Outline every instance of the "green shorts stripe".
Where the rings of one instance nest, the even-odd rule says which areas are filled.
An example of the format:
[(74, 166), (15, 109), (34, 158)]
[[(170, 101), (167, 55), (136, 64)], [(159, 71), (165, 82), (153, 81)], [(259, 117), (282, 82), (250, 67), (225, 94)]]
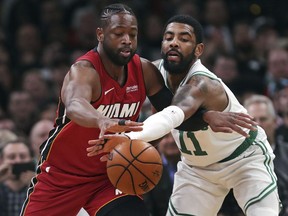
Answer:
[(265, 155), (264, 165), (271, 178), (272, 182), (272, 183), (267, 186), (258, 196), (252, 198), (245, 204), (244, 208), (245, 214), (249, 206), (253, 205), (253, 204), (258, 202), (264, 198), (272, 192), (277, 188), (276, 178), (275, 174), (272, 169), (270, 165), (272, 159), (270, 154), (266, 153), (268, 152), (267, 148), (264, 144), (263, 142), (255, 142), (255, 145), (259, 146), (261, 149), (263, 153), (263, 155)]
[(173, 205), (171, 199), (169, 201), (169, 205), (168, 210), (171, 216), (177, 215), (182, 216), (194, 216), (196, 215), (181, 213), (177, 212), (177, 211)]

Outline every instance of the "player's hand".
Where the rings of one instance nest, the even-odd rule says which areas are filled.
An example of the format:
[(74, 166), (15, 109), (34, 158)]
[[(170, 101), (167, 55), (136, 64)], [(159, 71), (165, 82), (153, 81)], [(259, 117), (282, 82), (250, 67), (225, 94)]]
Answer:
[(0, 182), (2, 182), (8, 179), (11, 179), (14, 175), (12, 173), (12, 165), (7, 163), (4, 163), (0, 165)]
[(218, 132), (231, 133), (234, 131), (246, 137), (249, 137), (249, 134), (245, 132), (242, 128), (246, 128), (250, 130), (256, 130), (256, 126), (258, 125), (253, 119), (250, 115), (242, 113), (230, 112), (209, 111), (205, 113), (203, 117), (204, 119), (209, 125), (214, 132)]
[[(86, 149), (88, 153), (87, 152), (87, 156), (91, 157), (97, 155), (104, 153), (109, 153), (119, 144), (125, 142), (129, 142), (131, 141), (129, 137), (125, 135), (121, 134), (111, 134), (109, 135), (104, 135), (102, 138), (94, 140), (90, 140), (89, 139), (88, 144), (92, 146)], [(106, 161), (107, 159), (107, 154), (106, 154), (99, 159), (102, 161)]]
[(36, 173), (34, 171), (28, 170), (26, 171), (21, 173), (20, 176), (19, 180), (24, 184), (28, 186), (29, 185), (31, 180), (35, 175)]
[(99, 138), (100, 139), (103, 137), (106, 132), (110, 132), (117, 133), (133, 131), (139, 131), (143, 130), (143, 122), (137, 122), (129, 120), (119, 119), (104, 119), (103, 121), (99, 121), (99, 127), (100, 131)]

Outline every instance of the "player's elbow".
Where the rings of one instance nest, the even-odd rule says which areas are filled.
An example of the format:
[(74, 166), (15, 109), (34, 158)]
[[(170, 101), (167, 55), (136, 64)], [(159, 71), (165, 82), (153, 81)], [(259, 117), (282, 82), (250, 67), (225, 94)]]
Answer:
[(77, 113), (77, 108), (79, 103), (80, 102), (76, 100), (73, 100), (69, 101), (65, 106), (66, 110), (65, 110), (66, 112), (66, 116), (70, 119), (74, 119), (72, 118), (76, 115), (74, 114)]

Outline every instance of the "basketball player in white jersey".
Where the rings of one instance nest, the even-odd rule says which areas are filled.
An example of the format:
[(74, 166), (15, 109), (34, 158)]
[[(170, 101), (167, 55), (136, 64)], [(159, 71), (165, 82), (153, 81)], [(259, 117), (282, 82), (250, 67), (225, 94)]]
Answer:
[[(251, 136), (245, 137), (234, 131), (230, 133), (215, 132), (208, 126), (203, 126), (201, 130), (193, 131), (176, 130), (178, 126), (184, 121), (200, 110), (204, 109), (224, 112), (247, 113), (246, 109), (241, 105), (228, 87), (202, 64), (199, 58), (203, 52), (204, 46), (202, 42), (203, 34), (201, 24), (190, 16), (176, 15), (167, 22), (162, 43), (162, 53), (163, 59), (155, 62), (164, 77), (166, 84), (174, 94), (172, 105), (146, 119), (142, 131), (126, 133), (131, 139), (141, 139), (148, 142), (161, 137), (172, 130), (173, 136), (181, 153), (182, 159), (178, 164), (178, 170), (175, 174), (173, 192), (169, 202), (167, 216), (187, 215), (206, 216), (216, 216), (228, 191), (233, 188), (235, 198), (245, 214), (249, 216), (277, 216), (281, 208), (281, 203), (278, 197), (276, 179), (273, 169), (273, 163), (274, 155), (263, 129), (259, 126), (253, 130), (243, 129)], [(120, 135), (105, 135), (102, 139), (111, 139), (105, 144), (99, 140), (90, 141), (90, 144), (95, 145), (88, 149), (88, 155), (92, 155), (107, 152), (117, 143), (128, 138)]]

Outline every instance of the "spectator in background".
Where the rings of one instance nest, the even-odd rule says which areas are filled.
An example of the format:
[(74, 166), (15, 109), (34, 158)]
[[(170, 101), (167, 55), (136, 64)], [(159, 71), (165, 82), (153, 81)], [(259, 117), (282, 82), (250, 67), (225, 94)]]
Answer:
[(16, 132), (16, 126), (14, 122), (11, 118), (8, 118), (5, 114), (5, 116), (1, 114), (1, 109), (0, 112), (0, 129), (6, 129), (11, 131)]
[[(142, 40), (140, 49), (141, 55), (145, 58), (149, 59), (151, 61), (155, 60), (160, 58), (161, 56), (160, 48), (162, 39), (163, 21), (159, 15), (157, 14), (148, 14), (145, 19), (143, 25)], [(141, 38), (141, 34), (140, 32), (140, 36)]]
[[(52, 95), (50, 90), (49, 92), (49, 88), (48, 83), (44, 78), (39, 69), (34, 68), (24, 72), (22, 82), (22, 88), (25, 92), (29, 93), (32, 99), (34, 104), (38, 109), (42, 109), (42, 107), (44, 107), (46, 103), (50, 102), (52, 99)], [(54, 99), (58, 98), (54, 95), (53, 95)]]
[(177, 3), (179, 4), (175, 5), (175, 10), (176, 8), (175, 14), (179, 14), (190, 15), (196, 18), (196, 19), (200, 19), (200, 7), (196, 0), (182, 0), (178, 2)]
[(38, 161), (40, 153), (40, 147), (41, 145), (48, 137), (50, 130), (53, 128), (54, 124), (52, 121), (45, 119), (44, 119), (36, 122), (33, 126), (29, 135), (29, 139), (32, 151), (33, 151), (34, 158)]
[(274, 109), (272, 101), (267, 97), (263, 95), (251, 95), (251, 97), (249, 97), (244, 101), (244, 105), (250, 115), (254, 117), (254, 119), (264, 130), (266, 132), (267, 138), (273, 150), (275, 150), (276, 145), (275, 136), (275, 131), (277, 127), (277, 115)]
[(288, 162), (288, 107), (286, 107), (282, 114), (283, 123), (276, 129), (276, 140), (277, 144), (276, 151), (279, 151), (279, 154), (281, 154), (283, 158), (284, 156)]
[[(0, 62), (0, 86), (2, 86), (4, 90), (8, 93), (12, 90), (13, 86), (13, 83), (14, 79), (12, 71), (10, 69), (9, 65), (4, 63), (2, 65)], [(0, 57), (1, 59), (1, 55)]]
[(266, 58), (269, 50), (275, 46), (277, 41), (279, 37), (276, 27), (274, 18), (270, 18), (261, 16), (257, 18), (256, 18), (252, 24), (252, 28), (254, 29), (254, 37), (253, 48), (255, 55), (255, 64), (257, 63), (259, 69), (258, 72), (259, 77), (264, 77), (267, 69)]
[(0, 149), (2, 149), (2, 148), (7, 142), (16, 140), (18, 138), (16, 134), (11, 131), (7, 129), (0, 129)]
[(13, 121), (15, 125), (15, 129), (17, 133), (21, 134), (24, 136), (28, 136), (29, 132), (37, 117), (38, 113), (36, 112), (36, 108), (32, 98), (30, 94), (28, 92), (22, 91), (12, 91), (10, 95), (8, 106), (8, 115)]
[(96, 13), (93, 7), (80, 7), (75, 10), (75, 11), (73, 15), (73, 20), (71, 28), (71, 33), (69, 37), (70, 43), (71, 48), (74, 49), (87, 50), (94, 46), (97, 42), (95, 35), (95, 30), (98, 24), (97, 10)]
[(238, 21), (232, 25), (232, 33), (234, 49), (234, 54), (238, 63), (238, 67), (242, 77), (242, 75), (243, 75), (251, 77), (256, 77), (259, 79), (263, 79), (263, 83), (264, 82), (263, 69), (257, 60), (255, 54), (254, 47), (253, 49), (254, 43), (254, 36), (252, 28), (249, 21), (243, 20), (239, 20), (241, 21)]
[(55, 95), (53, 96), (55, 99), (58, 98), (58, 95), (60, 91), (64, 78), (68, 70), (69, 70), (70, 64), (69, 60), (65, 58), (58, 58), (53, 61), (50, 67), (50, 78), (51, 88), (52, 88)]
[(11, 61), (10, 57), (10, 53), (9, 53), (7, 48), (6, 45), (4, 45), (6, 41), (3, 38), (3, 41), (1, 41), (1, 32), (0, 33), (0, 99), (0, 109), (1, 109), (6, 112), (7, 110), (7, 106), (9, 94), (14, 84), (14, 79), (12, 71), (10, 65)]
[(26, 70), (36, 67), (40, 67), (40, 59), (42, 48), (42, 39), (41, 37), (39, 28), (37, 26), (27, 23), (29, 24), (24, 24), (20, 26), (17, 30), (15, 42), (15, 50), (14, 54), (13, 59), (15, 59), (14, 65), (14, 69), (16, 73), (16, 75), (21, 77), (22, 73)]
[(58, 104), (56, 102), (52, 102), (47, 104), (46, 105), (40, 112), (39, 115), (39, 119), (46, 119), (51, 121), (54, 122), (56, 118), (56, 113)]
[[(212, 70), (217, 76), (221, 78), (224, 83), (234, 92), (238, 100), (242, 103), (244, 99), (248, 97), (252, 94), (256, 93), (260, 94), (264, 93), (264, 83), (253, 75), (249, 76), (241, 71), (239, 71), (238, 63), (234, 55), (230, 54), (227, 54), (223, 53), (225, 54), (220, 54), (216, 55), (213, 65)], [(245, 85), (242, 84), (245, 83)]]
[[(288, 83), (287, 86), (283, 85), (278, 85), (277, 89), (278, 88), (273, 97), (274, 106), (276, 110), (276, 113), (281, 117), (283, 116), (287, 109), (288, 105)], [(283, 119), (282, 118), (278, 120), (278, 125), (282, 124), (283, 123)]]
[(233, 83), (239, 78), (239, 74), (237, 62), (234, 56), (229, 54), (219, 54), (218, 56), (217, 54), (212, 70), (217, 76), (222, 79), (222, 80), (234, 93)]
[(1, 149), (0, 154), (0, 216), (17, 216), (20, 214), (21, 208), (26, 196), (26, 191), (30, 182), (31, 178), (35, 175), (35, 171), (29, 170), (20, 173), (19, 176), (14, 174), (12, 171), (13, 164), (23, 163), (32, 161), (32, 154), (28, 146), (25, 142), (18, 140), (14, 140), (16, 141), (11, 141), (5, 144), (5, 146)]
[[(12, 89), (13, 83), (13, 79), (12, 72), (7, 64), (0, 64), (0, 99), (1, 97), (0, 104), (0, 108), (2, 108), (6, 113), (7, 109), (7, 105), (8, 103), (9, 94)], [(1, 59), (1, 55), (0, 57)]]
[(60, 42), (61, 43), (67, 44), (67, 33), (68, 33), (67, 29), (68, 29), (64, 24), (64, 10), (61, 4), (61, 1), (57, 0), (41, 0), (40, 2), (39, 11), (40, 9), (39, 18), (40, 23), (39, 24), (42, 38), (45, 43), (50, 43), (56, 41)]
[(163, 171), (162, 176), (159, 182), (153, 190), (144, 195), (144, 200), (152, 216), (165, 216), (168, 208), (168, 204), (170, 196), (171, 195), (174, 181), (174, 175), (177, 170), (177, 164), (180, 159), (180, 154), (179, 150), (171, 133), (169, 133), (160, 140), (158, 144), (158, 149), (161, 155), (163, 164)]
[(16, 33), (22, 24), (31, 23), (36, 26), (38, 23), (38, 1), (32, 0), (24, 0), (26, 1), (18, 0), (6, 0), (2, 1), (1, 1), (1, 3), (3, 2), (3, 7), (1, 13), (1, 17), (3, 20), (2, 24), (6, 34), (7, 41), (9, 45), (9, 48), (14, 48), (15, 44), (15, 39)]
[(288, 147), (280, 149), (279, 143), (276, 142), (276, 134), (275, 134), (277, 126), (277, 117), (272, 101), (268, 97), (261, 95), (253, 95), (244, 101), (244, 105), (250, 115), (254, 117), (255, 121), (264, 129), (267, 135), (267, 138), (272, 148), (275, 155), (274, 164), (274, 169), (278, 179), (277, 183), (280, 200), (281, 200), (283, 205), (283, 209), (280, 214), (282, 216), (286, 216), (288, 213), (288, 159), (287, 154), (283, 153), (284, 152), (288, 153)]
[(269, 50), (267, 58), (267, 62), (268, 66), (267, 71), (266, 78), (268, 94), (270, 97), (274, 97), (276, 92), (283, 86), (288, 86), (288, 40), (279, 40), (279, 41), (274, 47)]
[(42, 67), (46, 70), (48, 70), (47, 78), (50, 78), (49, 73), (49, 67), (50, 67), (56, 62), (63, 59), (69, 59), (67, 52), (67, 47), (64, 46), (64, 44), (58, 41), (53, 41), (51, 42), (46, 44), (43, 48), (42, 52), (41, 61)]
[(225, 0), (207, 0), (204, 4), (204, 17), (203, 19), (205, 39), (205, 52), (202, 57), (203, 63), (207, 65), (208, 68), (211, 68), (211, 60), (216, 54), (221, 53), (231, 53), (233, 50), (232, 36), (231, 31), (228, 25), (229, 17), (229, 11), (226, 4)]

